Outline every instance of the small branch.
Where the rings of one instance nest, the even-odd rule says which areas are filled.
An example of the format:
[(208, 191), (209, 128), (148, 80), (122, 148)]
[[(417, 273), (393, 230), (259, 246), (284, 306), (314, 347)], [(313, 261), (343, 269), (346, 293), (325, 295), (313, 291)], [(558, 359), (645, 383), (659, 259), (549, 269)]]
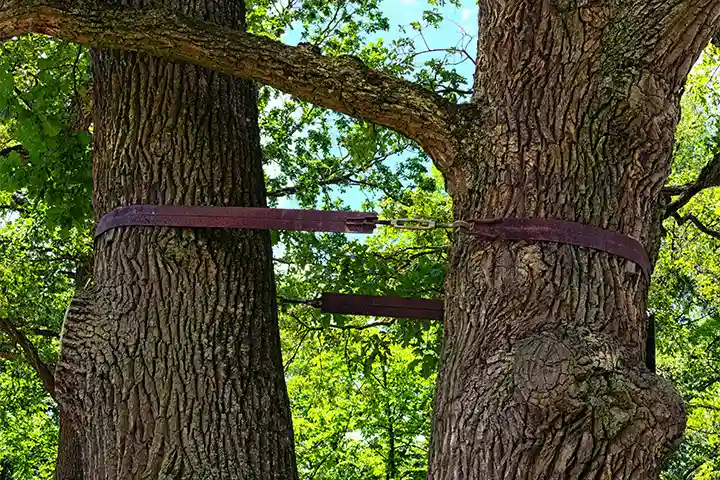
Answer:
[(719, 405), (715, 405), (698, 403), (692, 403), (692, 402), (688, 404), (691, 408), (699, 408), (716, 411), (720, 411), (720, 407)]
[(673, 196), (683, 194), (693, 187), (695, 183), (690, 183), (686, 184), (673, 186), (664, 186), (661, 190), (662, 193), (666, 195)]
[(468, 60), (474, 64), (472, 65), (477, 65), (477, 63), (476, 59), (471, 56), (467, 50), (463, 48), (464, 49), (460, 49), (457, 51), (464, 54)]
[(474, 90), (468, 89), (465, 90), (461, 89), (448, 87), (444, 87), (437, 90), (436, 89), (436, 93), (440, 94), (449, 93), (455, 93), (459, 95), (472, 95)]
[[(393, 155), (401, 153), (409, 146), (405, 143), (399, 147), (378, 155), (363, 166), (343, 172), (344, 171), (336, 171), (328, 174), (329, 178), (313, 183), (320, 187), (324, 187), (332, 185), (345, 186), (357, 186), (369, 188), (381, 191), (388, 197), (399, 203), (405, 203), (387, 190), (384, 186), (363, 180), (359, 180), (353, 177), (362, 175), (371, 170), (374, 166), (383, 162)], [(296, 194), (302, 188), (297, 185), (290, 185), (269, 192), (266, 194), (268, 198), (277, 198)], [(349, 158), (349, 154), (342, 158), (342, 164)]]
[(20, 213), (26, 211), (21, 207), (20, 207), (15, 204), (9, 204), (5, 205), (0, 205), (0, 211), (3, 210), (11, 211)]
[(310, 334), (310, 330), (305, 330), (297, 343), (295, 348), (289, 359), (285, 363), (283, 367), (286, 372), (296, 357), (303, 344), (306, 337)]
[(59, 338), (59, 332), (54, 331), (41, 328), (33, 328), (30, 332), (34, 335), (42, 336), (48, 338)]
[(33, 107), (31, 103), (24, 98), (21, 91), (16, 87), (14, 87), (14, 92), (15, 92), (17, 96), (26, 107), (29, 110), (33, 110)]
[(367, 324), (361, 325), (340, 325), (330, 324), (329, 327), (342, 330), (363, 330), (376, 327), (385, 326), (389, 326), (394, 324), (396, 320), (390, 320), (384, 321), (372, 322)]
[[(371, 328), (383, 326), (389, 326), (395, 324), (395, 320), (373, 322), (361, 325), (344, 325), (330, 324), (326, 327), (318, 327), (312, 326), (303, 321), (295, 315), (289, 312), (286, 312), (302, 326), (308, 331), (322, 331), (327, 328), (331, 328), (345, 331), (352, 330), (365, 330)], [(296, 302), (299, 303), (308, 303), (306, 302)]]
[[(277, 198), (296, 194), (299, 188), (297, 185), (293, 185), (285, 187), (266, 193), (268, 198)], [(337, 185), (347, 183), (348, 179), (342, 175), (337, 177), (332, 177), (326, 180), (320, 181), (314, 184), (320, 186)]]
[(27, 337), (24, 333), (17, 329), (11, 320), (0, 317), (0, 330), (4, 331), (12, 341), (21, 347), (29, 364), (34, 368), (38, 376), (43, 383), (45, 389), (50, 396), (55, 398), (54, 375), (52, 371), (42, 360), (36, 347)]
[(681, 217), (676, 213), (672, 215), (678, 224), (678, 225), (682, 225), (689, 221), (697, 228), (704, 233), (717, 239), (720, 240), (720, 231), (713, 230), (706, 226), (694, 215), (689, 214)]
[(0, 157), (3, 157), (8, 155), (13, 152), (17, 152), (22, 154), (26, 152), (24, 148), (21, 144), (17, 144), (0, 150)]
[(416, 57), (424, 54), (441, 52), (445, 52), (451, 54), (455, 54), (462, 53), (466, 58), (466, 60), (470, 60), (473, 64), (476, 64), (476, 60), (463, 48), (450, 47), (448, 48), (435, 48), (423, 50), (424, 51), (414, 52), (413, 54), (409, 55), (409, 59), (412, 60)]
[(714, 155), (712, 159), (703, 167), (695, 182), (687, 185), (671, 188), (670, 191), (679, 192), (680, 197), (669, 205), (666, 210), (664, 219), (672, 216), (688, 203), (696, 195), (704, 189), (714, 187), (720, 186), (720, 153)]
[(415, 253), (411, 256), (414, 258), (425, 255), (440, 252), (445, 252), (448, 247), (446, 246), (409, 246), (398, 250), (387, 253), (383, 252), (379, 252), (374, 255), (385, 260), (399, 260), (398, 256), (411, 251), (416, 252), (420, 251), (419, 253)]

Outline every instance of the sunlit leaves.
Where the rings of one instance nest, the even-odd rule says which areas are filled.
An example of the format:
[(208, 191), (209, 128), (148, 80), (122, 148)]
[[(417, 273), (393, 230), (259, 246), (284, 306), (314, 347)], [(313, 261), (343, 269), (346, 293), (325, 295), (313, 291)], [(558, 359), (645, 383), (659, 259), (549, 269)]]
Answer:
[(88, 58), (83, 48), (41, 36), (28, 36), (3, 43), (0, 59), (0, 144), (0, 190), (21, 190), (25, 194), (47, 204), (47, 222), (65, 228), (86, 226), (91, 213), (90, 200), (91, 185), (89, 124), (85, 119), (87, 115), (87, 85), (89, 81)]
[[(683, 442), (666, 466), (662, 479), (669, 480), (691, 479), (702, 480), (718, 478), (720, 471), (719, 455), (720, 451), (720, 373), (720, 265), (718, 254), (720, 242), (701, 232), (690, 223), (679, 225), (673, 218), (664, 222), (667, 231), (654, 276), (649, 307), (655, 315), (658, 332), (658, 367), (676, 386), (686, 402), (688, 425)], [(682, 119), (677, 131), (671, 184), (678, 185), (693, 182), (701, 169), (720, 149), (718, 138), (718, 107), (720, 100), (720, 60), (717, 49), (711, 46), (706, 51), (688, 79), (682, 103)], [(717, 225), (720, 191), (716, 188), (705, 190), (696, 196), (680, 213), (691, 212), (710, 226)]]
[(34, 378), (34, 373), (25, 363), (0, 360), (0, 478), (15, 479), (54, 479), (54, 466), (57, 447), (57, 409), (43, 390), (41, 383)]

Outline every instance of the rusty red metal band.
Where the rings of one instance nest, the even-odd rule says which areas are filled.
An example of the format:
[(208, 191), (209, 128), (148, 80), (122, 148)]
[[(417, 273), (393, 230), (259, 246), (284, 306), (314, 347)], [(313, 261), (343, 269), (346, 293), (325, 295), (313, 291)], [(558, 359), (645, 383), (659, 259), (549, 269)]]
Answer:
[[(170, 205), (138, 205), (117, 208), (102, 217), (96, 229), (95, 237), (113, 228), (131, 226), (148, 226), (194, 228), (264, 229), (279, 230), (296, 230), (320, 232), (372, 233), (378, 224), (390, 224), (398, 228), (426, 229), (439, 228), (457, 228), (463, 232), (489, 240), (505, 240), (551, 242), (574, 245), (594, 249), (627, 259), (639, 265), (649, 279), (651, 272), (651, 264), (645, 249), (639, 241), (626, 235), (592, 226), (563, 220), (536, 218), (483, 219), (457, 222), (451, 224), (438, 224), (433, 221), (404, 219), (400, 224), (396, 221), (379, 220), (375, 212), (357, 212), (231, 207), (182, 206)], [(409, 221), (421, 224), (413, 226), (404, 225)]]
[(391, 296), (376, 296), (343, 294), (324, 292), (317, 303), (322, 312), (329, 313), (356, 315), (363, 315), (383, 317), (438, 320), (443, 320), (443, 301), (436, 299), (408, 298)]
[[(395, 297), (384, 297), (364, 295), (351, 295), (325, 292), (318, 300), (299, 302), (308, 304), (321, 309), (324, 313), (331, 313), (412, 319), (419, 320), (443, 320), (444, 310), (443, 301), (438, 299), (430, 299)], [(650, 314), (648, 321), (648, 332), (646, 344), (646, 366), (655, 373), (655, 326), (654, 315)]]
[(647, 252), (639, 241), (627, 235), (593, 226), (574, 222), (553, 219), (539, 218), (506, 218), (507, 219), (472, 220), (473, 227), (468, 233), (493, 241), (502, 240), (551, 242), (579, 246), (601, 251), (630, 260), (639, 266), (649, 280), (652, 268)]
[(96, 237), (113, 228), (133, 226), (177, 227), (188, 228), (213, 228), (275, 230), (295, 230), (321, 232), (372, 233), (376, 226), (378, 218), (376, 213), (360, 212), (305, 210), (234, 207), (223, 207), (160, 205), (138, 205), (117, 208), (103, 216), (98, 223), (95, 233)]

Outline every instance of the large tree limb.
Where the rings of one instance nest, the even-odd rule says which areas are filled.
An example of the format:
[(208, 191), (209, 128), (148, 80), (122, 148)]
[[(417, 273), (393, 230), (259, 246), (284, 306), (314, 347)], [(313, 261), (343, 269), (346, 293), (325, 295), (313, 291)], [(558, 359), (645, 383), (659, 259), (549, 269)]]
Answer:
[(43, 362), (35, 345), (30, 341), (26, 335), (15, 326), (11, 320), (4, 318), (0, 318), (0, 330), (6, 333), (11, 340), (21, 347), (28, 362), (35, 370), (38, 376), (43, 383), (45, 389), (51, 397), (55, 398), (55, 383), (53, 371)]
[(103, 7), (77, 8), (63, 2), (28, 0), (0, 0), (0, 38), (16, 36), (33, 32), (51, 35), (65, 40), (98, 48), (138, 51), (156, 56), (192, 63), (230, 75), (250, 78), (284, 91), (300, 99), (390, 128), (416, 141), (442, 166), (451, 160), (452, 149), (449, 144), (452, 106), (437, 95), (413, 83), (366, 67), (360, 60), (350, 56), (334, 57), (323, 56), (311, 46), (292, 47), (272, 40), (200, 21), (166, 9), (136, 9)]
[(640, 52), (644, 51), (643, 44), (650, 49), (642, 57), (656, 74), (671, 82), (675, 88), (681, 88), (697, 58), (713, 37), (720, 22), (720, 0), (679, 0), (675, 1), (659, 0), (638, 0), (626, 2), (620, 2), (623, 6), (620, 14), (627, 19), (626, 26), (639, 27), (636, 33), (644, 35), (638, 44)]

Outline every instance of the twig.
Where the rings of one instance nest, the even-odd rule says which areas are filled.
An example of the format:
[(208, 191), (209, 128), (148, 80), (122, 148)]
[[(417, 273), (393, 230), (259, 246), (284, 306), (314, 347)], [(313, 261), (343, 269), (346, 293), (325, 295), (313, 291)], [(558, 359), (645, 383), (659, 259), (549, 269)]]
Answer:
[(673, 213), (672, 216), (676, 221), (678, 225), (682, 225), (689, 221), (697, 228), (704, 233), (716, 239), (720, 240), (720, 231), (713, 230), (703, 224), (695, 215), (688, 214), (682, 217), (676, 213)]
[(17, 144), (0, 150), (0, 157), (6, 156), (13, 152), (17, 152), (21, 153), (26, 152), (24, 148), (21, 144)]
[(13, 341), (21, 347), (29, 363), (35, 370), (37, 374), (43, 383), (45, 389), (51, 397), (55, 398), (54, 381), (54, 375), (52, 371), (42, 360), (36, 347), (27, 337), (24, 333), (17, 329), (11, 320), (4, 318), (0, 318), (0, 330), (4, 331)]

